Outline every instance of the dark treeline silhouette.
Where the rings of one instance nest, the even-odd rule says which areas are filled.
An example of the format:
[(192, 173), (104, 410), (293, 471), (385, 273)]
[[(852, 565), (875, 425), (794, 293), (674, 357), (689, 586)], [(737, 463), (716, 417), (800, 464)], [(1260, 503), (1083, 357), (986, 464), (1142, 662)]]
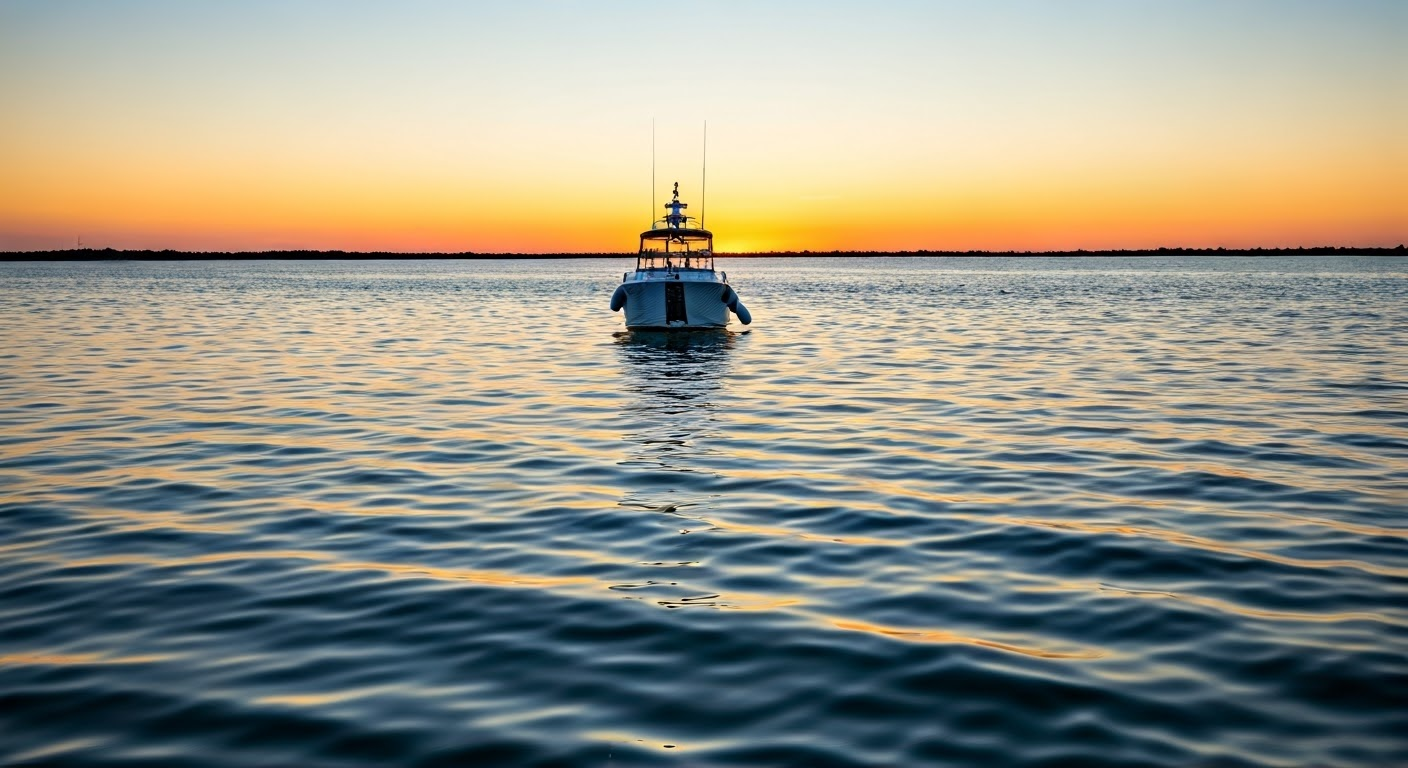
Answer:
[(758, 257), (958, 257), (1120, 257), (1171, 256), (1285, 256), (1308, 255), (1408, 255), (1404, 244), (1393, 247), (1318, 246), (1289, 248), (1170, 248), (1138, 249), (1015, 251), (968, 250), (964, 251), (937, 250), (893, 251), (812, 251), (808, 250), (747, 253), (717, 253), (719, 257), (745, 258)]
[[(541, 254), (499, 253), (421, 253), (288, 250), (253, 252), (204, 252), (98, 249), (83, 248), (51, 251), (0, 252), (0, 261), (95, 261), (118, 260), (151, 261), (178, 260), (309, 260), (509, 259), (631, 258), (635, 253), (563, 253)], [(1223, 248), (1169, 248), (1053, 251), (953, 251), (931, 250), (901, 251), (783, 251), (715, 254), (722, 258), (906, 257), (1147, 257), (1170, 256), (1241, 256), (1408, 255), (1404, 244), (1392, 247), (1315, 246), (1311, 247), (1231, 249)]]

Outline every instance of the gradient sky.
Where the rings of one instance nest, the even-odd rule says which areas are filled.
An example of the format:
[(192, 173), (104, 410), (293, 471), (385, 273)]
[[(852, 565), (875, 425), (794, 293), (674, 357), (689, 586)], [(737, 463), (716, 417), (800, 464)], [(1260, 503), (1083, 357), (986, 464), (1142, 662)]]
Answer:
[(91, 247), (259, 250), (281, 248), (478, 252), (631, 251), (650, 218), (651, 120), (656, 121), (659, 204), (675, 179), (698, 215), (702, 120), (709, 120), (708, 223), (722, 252), (779, 249), (1039, 249), (1192, 246), (1397, 245), (1408, 236), (1408, 3), (1391, 0), (904, 2), (298, 2), (164, 0), (0, 0), (0, 250)]

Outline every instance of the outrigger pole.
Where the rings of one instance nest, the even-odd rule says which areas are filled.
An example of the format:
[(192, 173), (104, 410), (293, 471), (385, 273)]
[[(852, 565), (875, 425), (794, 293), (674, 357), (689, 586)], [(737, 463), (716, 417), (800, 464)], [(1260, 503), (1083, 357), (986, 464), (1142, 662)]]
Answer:
[(656, 202), (656, 189), (655, 185), (656, 179), (656, 143), (655, 118), (652, 118), (652, 159), (651, 202), (651, 213), (648, 222), (652, 227), (655, 220), (656, 210), (655, 204)]
[(705, 120), (703, 127), (703, 143), (700, 200), (700, 216), (699, 225), (701, 229), (705, 228), (705, 200), (707, 173), (707, 120)]

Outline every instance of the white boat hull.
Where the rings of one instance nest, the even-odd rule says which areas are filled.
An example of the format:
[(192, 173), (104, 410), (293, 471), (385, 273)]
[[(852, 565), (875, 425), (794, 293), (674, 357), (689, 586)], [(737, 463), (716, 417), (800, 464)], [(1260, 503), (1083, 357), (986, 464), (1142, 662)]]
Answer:
[(627, 329), (705, 329), (726, 327), (729, 321), (730, 304), (745, 324), (751, 321), (751, 317), (738, 299), (736, 293), (726, 283), (703, 280), (674, 280), (665, 279), (627, 282), (619, 286), (613, 295), (611, 305), (613, 310), (624, 310)]

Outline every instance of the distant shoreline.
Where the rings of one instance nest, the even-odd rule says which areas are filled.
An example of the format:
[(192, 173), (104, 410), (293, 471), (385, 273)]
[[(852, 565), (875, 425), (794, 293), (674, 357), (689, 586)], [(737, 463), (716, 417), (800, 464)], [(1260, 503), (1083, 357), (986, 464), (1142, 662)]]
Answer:
[[(635, 253), (554, 253), (536, 254), (514, 253), (408, 253), (287, 250), (252, 252), (205, 252), (98, 249), (84, 249), (0, 253), (0, 261), (197, 261), (220, 260), (412, 260), (443, 259), (473, 260), (512, 259), (535, 260), (556, 259), (633, 258)], [(715, 254), (720, 258), (898, 258), (957, 257), (972, 258), (1133, 257), (1316, 256), (1339, 255), (1372, 256), (1408, 256), (1408, 250), (1401, 244), (1395, 247), (1369, 247), (1320, 246), (1314, 247), (1233, 249), (1215, 248), (1170, 248), (1115, 250), (1033, 251), (794, 251)]]

